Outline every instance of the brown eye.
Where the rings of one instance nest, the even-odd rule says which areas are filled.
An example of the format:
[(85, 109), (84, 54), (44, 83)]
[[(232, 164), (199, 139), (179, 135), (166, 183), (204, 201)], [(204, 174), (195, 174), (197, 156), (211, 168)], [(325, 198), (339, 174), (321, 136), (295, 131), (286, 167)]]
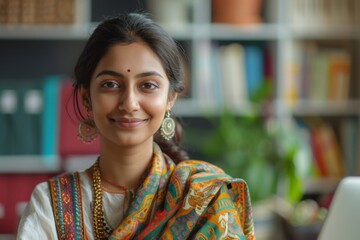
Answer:
[(142, 87), (143, 88), (147, 90), (153, 90), (160, 87), (157, 87), (159, 86), (154, 83), (150, 82), (149, 82), (147, 82), (143, 84)]
[(120, 86), (117, 82), (111, 81), (109, 81), (104, 83), (100, 86), (103, 88), (111, 88), (109, 89), (114, 88), (120, 88)]

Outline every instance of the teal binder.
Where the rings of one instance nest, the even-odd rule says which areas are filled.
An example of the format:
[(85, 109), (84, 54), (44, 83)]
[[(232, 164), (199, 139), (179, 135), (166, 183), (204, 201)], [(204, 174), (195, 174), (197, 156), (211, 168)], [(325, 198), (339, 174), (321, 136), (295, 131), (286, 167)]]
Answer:
[(61, 77), (57, 76), (49, 76), (44, 79), (43, 90), (44, 104), (42, 119), (42, 123), (41, 154), (44, 160), (44, 164), (49, 167), (52, 167), (58, 157), (58, 150), (59, 128), (59, 104), (61, 81)]
[(15, 131), (14, 133), (16, 145), (19, 146), (14, 154), (19, 155), (40, 155), (41, 147), (41, 121), (43, 109), (44, 102), (42, 88), (42, 81), (38, 80), (29, 80), (25, 79), (17, 83), (17, 90), (19, 94), (19, 106), (18, 110), (13, 118), (15, 126)]
[(16, 85), (14, 81), (4, 80), (0, 80), (0, 155), (11, 155), (15, 154), (19, 146), (17, 146), (15, 135), (15, 117), (18, 111), (19, 107), (19, 94), (16, 89)]

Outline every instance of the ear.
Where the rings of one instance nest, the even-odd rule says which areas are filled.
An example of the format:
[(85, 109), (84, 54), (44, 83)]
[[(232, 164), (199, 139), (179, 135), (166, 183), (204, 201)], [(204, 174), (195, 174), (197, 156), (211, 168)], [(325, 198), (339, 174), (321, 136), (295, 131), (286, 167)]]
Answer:
[(174, 105), (176, 101), (178, 95), (177, 93), (173, 93), (169, 98), (167, 105), (167, 110), (170, 110)]
[(90, 90), (87, 88), (81, 87), (79, 91), (80, 93), (81, 101), (84, 107), (88, 109), (91, 109), (91, 105)]

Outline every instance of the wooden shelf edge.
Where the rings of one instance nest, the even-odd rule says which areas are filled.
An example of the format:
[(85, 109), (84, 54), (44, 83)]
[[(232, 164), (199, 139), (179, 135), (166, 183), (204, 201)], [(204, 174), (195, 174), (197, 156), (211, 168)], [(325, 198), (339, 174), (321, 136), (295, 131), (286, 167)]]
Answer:
[(0, 173), (55, 173), (61, 171), (60, 162), (60, 156), (49, 156), (49, 157), (33, 155), (15, 155), (13, 156), (0, 156)]

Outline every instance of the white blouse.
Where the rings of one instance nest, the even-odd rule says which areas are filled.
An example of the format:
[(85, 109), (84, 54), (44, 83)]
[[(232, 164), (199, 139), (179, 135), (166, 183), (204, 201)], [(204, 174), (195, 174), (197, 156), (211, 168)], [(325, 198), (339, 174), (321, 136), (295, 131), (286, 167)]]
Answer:
[[(49, 187), (47, 182), (44, 182), (37, 185), (32, 193), (31, 198), (24, 211), (18, 228), (17, 239), (35, 240), (42, 239), (58, 239), (52, 207)], [(124, 216), (127, 207), (124, 207), (125, 201), (125, 193), (121, 192), (113, 192), (103, 187), (103, 204), (104, 214), (107, 222), (110, 227), (114, 228), (119, 225)], [(84, 224), (84, 228), (89, 239), (93, 239), (92, 213), (91, 206), (93, 197), (92, 192), (92, 181), (88, 174), (83, 170), (80, 174), (83, 214)]]

